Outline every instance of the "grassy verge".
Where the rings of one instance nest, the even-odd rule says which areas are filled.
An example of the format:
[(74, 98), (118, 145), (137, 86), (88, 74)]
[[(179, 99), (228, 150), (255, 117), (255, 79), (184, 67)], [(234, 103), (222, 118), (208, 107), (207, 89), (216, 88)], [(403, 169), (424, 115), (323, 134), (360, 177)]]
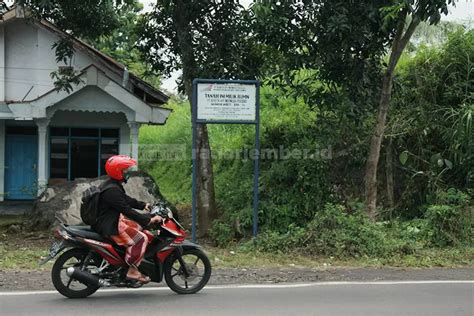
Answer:
[[(266, 253), (243, 250), (238, 247), (232, 247), (225, 249), (209, 247), (205, 247), (206, 251), (210, 258), (214, 268), (271, 268), (280, 267), (285, 268), (297, 267), (322, 268), (342, 266), (363, 267), (380, 267), (384, 266), (424, 268), (433, 267), (474, 267), (474, 248), (456, 249), (435, 249), (423, 250), (416, 254), (402, 257), (394, 257), (389, 259), (351, 258), (343, 260), (331, 257), (307, 257), (301, 255)], [(2, 235), (3, 239), (0, 245), (0, 270), (11, 269), (28, 269), (35, 270), (39, 269), (38, 262), (42, 257), (47, 255), (49, 243), (48, 239), (38, 240), (28, 245), (28, 239), (22, 246), (17, 242), (12, 243), (4, 240), (6, 235)], [(52, 263), (47, 263), (42, 269), (49, 269)]]
[(243, 268), (248, 267), (289, 267), (298, 266), (316, 268), (332, 266), (376, 267), (412, 267), (416, 268), (443, 267), (474, 267), (474, 247), (462, 249), (431, 249), (423, 250), (416, 254), (399, 257), (395, 257), (388, 259), (358, 258), (354, 258), (340, 259), (332, 257), (309, 257), (296, 254), (276, 254), (256, 252), (240, 251), (237, 249), (226, 249), (212, 248), (207, 251), (215, 267), (239, 267)]

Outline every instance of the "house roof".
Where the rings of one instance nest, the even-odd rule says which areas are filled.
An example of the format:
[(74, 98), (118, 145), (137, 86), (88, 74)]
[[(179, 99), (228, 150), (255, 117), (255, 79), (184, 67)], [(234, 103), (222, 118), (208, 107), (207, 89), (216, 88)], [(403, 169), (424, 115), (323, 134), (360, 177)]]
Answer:
[[(44, 19), (42, 20), (35, 20), (34, 23), (39, 27), (55, 34), (61, 38), (67, 38), (72, 40), (74, 48), (83, 52), (89, 56), (100, 65), (122, 77), (128, 72), (127, 67), (116, 60), (100, 51), (89, 44), (79, 39), (74, 37), (62, 30), (52, 23)], [(133, 84), (134, 88), (132, 92), (136, 95), (142, 97), (150, 106), (161, 105), (167, 102), (169, 98), (166, 94), (155, 88), (137, 76), (132, 73), (128, 73), (129, 81)], [(0, 21), (0, 25), (17, 19), (19, 14), (23, 14), (17, 12), (17, 7), (13, 5), (10, 10), (4, 13)]]
[[(78, 74), (81, 79), (79, 84), (73, 86), (72, 91), (68, 92), (63, 90), (59, 91), (53, 89), (33, 100), (6, 104), (10, 112), (0, 113), (0, 117), (7, 117), (12, 115), (16, 118), (28, 119), (51, 118), (60, 103), (70, 97), (76, 96), (87, 87), (96, 87), (114, 98), (131, 111), (130, 113), (124, 112), (127, 117), (128, 121), (149, 124), (156, 124), (161, 125), (165, 124), (171, 110), (163, 107), (151, 107), (142, 99), (131, 93), (120, 84), (113, 80), (106, 72), (92, 63)], [(75, 111), (108, 112), (112, 109), (96, 108), (81, 107), (80, 109), (72, 108), (66, 108), (66, 109)], [(47, 112), (51, 109), (50, 113)]]

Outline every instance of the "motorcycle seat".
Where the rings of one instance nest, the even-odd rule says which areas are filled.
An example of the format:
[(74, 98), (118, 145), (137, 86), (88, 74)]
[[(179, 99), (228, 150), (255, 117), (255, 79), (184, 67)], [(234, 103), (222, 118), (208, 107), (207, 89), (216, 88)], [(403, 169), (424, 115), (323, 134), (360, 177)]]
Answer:
[(75, 236), (81, 237), (107, 243), (113, 243), (112, 241), (104, 237), (96, 232), (89, 226), (67, 226), (66, 229), (68, 232)]

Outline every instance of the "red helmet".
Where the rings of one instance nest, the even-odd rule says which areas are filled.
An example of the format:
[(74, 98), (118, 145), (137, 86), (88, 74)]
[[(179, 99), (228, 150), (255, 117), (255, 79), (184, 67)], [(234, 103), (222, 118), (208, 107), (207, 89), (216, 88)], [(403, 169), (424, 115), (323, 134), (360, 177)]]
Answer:
[(124, 155), (114, 155), (109, 158), (105, 164), (105, 168), (107, 175), (116, 180), (122, 181), (124, 178), (123, 171), (133, 166), (137, 166), (137, 161), (128, 156)]

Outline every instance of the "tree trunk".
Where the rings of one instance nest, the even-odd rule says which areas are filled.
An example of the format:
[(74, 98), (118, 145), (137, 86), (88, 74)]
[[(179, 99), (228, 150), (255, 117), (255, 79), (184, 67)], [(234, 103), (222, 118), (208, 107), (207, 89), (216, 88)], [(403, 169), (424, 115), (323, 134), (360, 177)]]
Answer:
[(377, 169), (379, 160), (381, 144), (382, 142), (391, 94), (392, 86), (392, 74), (387, 70), (383, 78), (382, 90), (379, 105), (375, 129), (371, 139), (369, 155), (367, 160), (365, 180), (366, 200), (366, 204), (368, 215), (375, 220), (376, 214), (377, 184)]
[(370, 145), (369, 153), (366, 165), (365, 180), (365, 196), (367, 213), (371, 218), (375, 220), (377, 213), (377, 171), (380, 154), (381, 145), (382, 141), (391, 97), (393, 78), (393, 73), (401, 55), (416, 28), (420, 22), (419, 18), (414, 17), (404, 33), (406, 19), (408, 14), (407, 10), (402, 10), (399, 16), (399, 20), (393, 43), (388, 65), (383, 77), (376, 122)]
[(216, 206), (213, 176), (212, 159), (207, 127), (205, 124), (197, 124), (197, 151), (196, 159), (198, 168), (197, 169), (197, 199), (198, 215), (199, 237), (207, 236), (210, 227), (213, 220), (217, 218), (217, 210)]
[[(212, 220), (217, 219), (217, 213), (213, 177), (212, 159), (209, 141), (207, 126), (203, 124), (198, 124), (197, 129), (197, 144), (196, 155), (197, 177), (196, 176), (198, 222), (199, 232), (199, 237), (207, 236)], [(176, 0), (174, 10), (174, 20), (180, 48), (183, 67), (183, 78), (186, 94), (192, 110), (192, 81), (196, 76), (197, 70), (192, 43), (192, 38), (190, 26), (191, 22), (185, 19), (190, 14), (186, 14), (186, 5), (183, 0)]]
[(394, 204), (394, 185), (393, 164), (393, 152), (392, 143), (391, 141), (387, 144), (386, 149), (386, 177), (387, 203), (390, 208), (393, 208)]

